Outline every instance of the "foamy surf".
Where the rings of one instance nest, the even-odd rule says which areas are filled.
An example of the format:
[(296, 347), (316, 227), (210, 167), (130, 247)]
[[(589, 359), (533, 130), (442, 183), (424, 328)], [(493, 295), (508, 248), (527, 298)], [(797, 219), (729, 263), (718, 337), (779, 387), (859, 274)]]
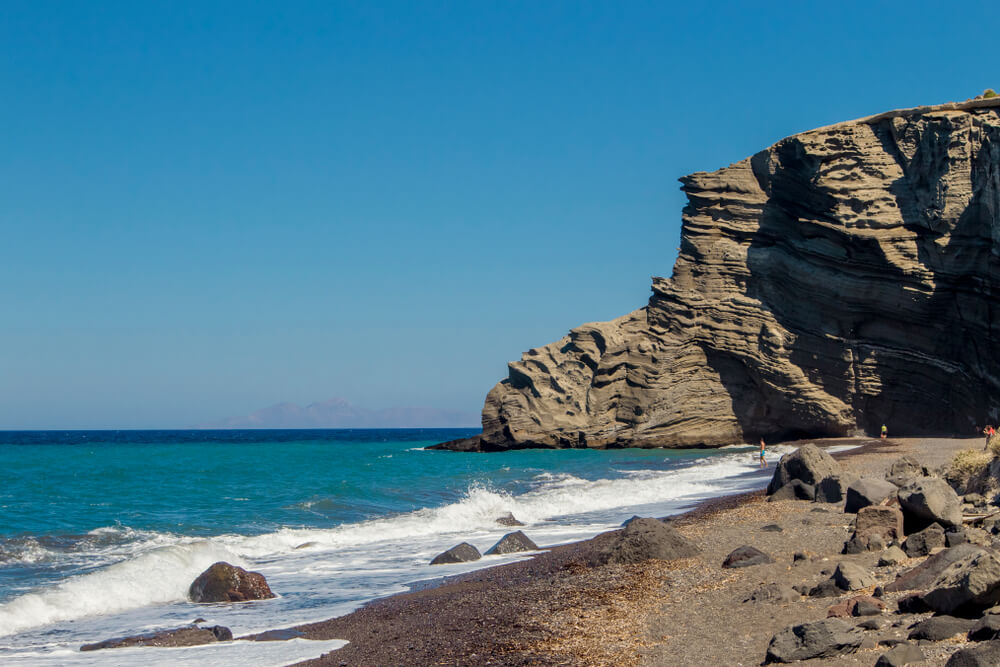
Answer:
[[(118, 526), (91, 531), (72, 553), (54, 552), (49, 559), (90, 560), (90, 568), (54, 584), (42, 586), (0, 604), (0, 663), (35, 664), (86, 664), (75, 650), (81, 643), (183, 625), (200, 616), (229, 627), (238, 635), (338, 616), (371, 599), (405, 590), (408, 583), (486, 567), (524, 556), (488, 557), (474, 563), (429, 567), (429, 558), (458, 542), (469, 541), (483, 552), (511, 529), (496, 524), (496, 518), (509, 512), (528, 525), (523, 529), (543, 547), (587, 537), (617, 526), (630, 515), (663, 516), (681, 511), (700, 499), (762, 487), (772, 471), (758, 471), (755, 450), (747, 449), (678, 460), (667, 453), (661, 460), (670, 469), (654, 469), (656, 460), (649, 452), (620, 458), (620, 464), (604, 468), (606, 476), (591, 480), (574, 474), (521, 467), (523, 477), (517, 494), (488, 483), (472, 483), (458, 500), (433, 507), (329, 527), (287, 527), (257, 535), (223, 534), (205, 539)], [(201, 571), (221, 559), (264, 573), (280, 598), (259, 603), (203, 606), (185, 602), (188, 585)], [(338, 504), (311, 493), (289, 506), (305, 511)], [(245, 666), (265, 663), (253, 658), (226, 658), (222, 648), (211, 664)], [(65, 662), (44, 662), (60, 651)], [(775, 447), (768, 451), (777, 456), (791, 448)]]

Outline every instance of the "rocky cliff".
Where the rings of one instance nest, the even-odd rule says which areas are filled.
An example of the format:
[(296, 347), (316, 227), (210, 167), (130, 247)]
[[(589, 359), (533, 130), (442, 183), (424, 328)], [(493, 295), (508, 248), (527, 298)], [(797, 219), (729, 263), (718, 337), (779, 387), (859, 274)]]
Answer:
[(480, 437), (443, 444), (444, 448), (487, 451), (531, 447), (713, 446), (758, 440), (873, 433), (885, 422), (891, 434), (972, 434), (1000, 413), (1000, 98), (890, 112), (793, 135), (751, 157), (711, 173), (699, 172), (680, 179), (689, 202), (684, 209), (681, 246), (672, 279), (654, 278), (649, 304), (614, 321), (581, 325), (559, 341), (525, 353), (486, 397)]

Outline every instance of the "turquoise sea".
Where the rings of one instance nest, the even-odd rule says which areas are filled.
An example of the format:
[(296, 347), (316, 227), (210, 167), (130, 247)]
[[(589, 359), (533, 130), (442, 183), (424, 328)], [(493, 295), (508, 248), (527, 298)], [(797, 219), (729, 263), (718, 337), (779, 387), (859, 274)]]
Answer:
[[(614, 527), (632, 515), (661, 516), (677, 512), (705, 498), (763, 486), (769, 475), (757, 469), (753, 447), (712, 450), (533, 450), (488, 454), (427, 451), (426, 445), (470, 435), (474, 430), (395, 429), (391, 430), (297, 430), (0, 432), (0, 664), (48, 665), (79, 664), (158, 664), (281, 665), (335, 648), (337, 643), (296, 641), (196, 649), (127, 649), (108, 654), (77, 652), (82, 643), (180, 625), (198, 618), (231, 627), (236, 635), (338, 616), (373, 598), (406, 590), (411, 583), (509, 561), (517, 556), (489, 557), (475, 563), (430, 567), (434, 554), (465, 540), (485, 551), (508, 530), (495, 521), (508, 511), (527, 525), (522, 529), (542, 547), (587, 537)], [(195, 605), (184, 600), (188, 585), (201, 571), (220, 559), (264, 573), (279, 598), (235, 605)]]

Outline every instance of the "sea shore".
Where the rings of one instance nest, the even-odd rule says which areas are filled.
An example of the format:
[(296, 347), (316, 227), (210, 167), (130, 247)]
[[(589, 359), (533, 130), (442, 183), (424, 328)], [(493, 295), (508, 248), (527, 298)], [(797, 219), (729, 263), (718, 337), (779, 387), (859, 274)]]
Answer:
[[(753, 591), (766, 583), (812, 584), (821, 580), (838, 561), (854, 515), (844, 513), (842, 505), (796, 501), (765, 502), (763, 490), (705, 501), (688, 512), (671, 518), (669, 523), (701, 549), (698, 556), (679, 560), (590, 566), (587, 555), (613, 537), (613, 531), (589, 540), (555, 547), (533, 558), (442, 580), (439, 585), (378, 600), (346, 616), (297, 627), (309, 639), (349, 639), (346, 647), (301, 664), (311, 666), (400, 665), (761, 665), (772, 635), (792, 624), (823, 619), (836, 599), (807, 597), (782, 603), (743, 602)], [(981, 439), (895, 438), (886, 440), (842, 439), (803, 441), (825, 446), (855, 444), (859, 447), (835, 455), (847, 472), (856, 476), (881, 478), (893, 460), (908, 454), (933, 470), (948, 463), (956, 451), (981, 444)], [(721, 569), (725, 556), (741, 545), (752, 545), (773, 556), (773, 563), (738, 569)], [(849, 655), (806, 661), (816, 665), (872, 665), (887, 646), (871, 646)], [(947, 642), (924, 648), (928, 665), (943, 665), (960, 643)], [(851, 558), (874, 569), (879, 554), (870, 551)], [(810, 558), (792, 563), (795, 552), (807, 552)]]

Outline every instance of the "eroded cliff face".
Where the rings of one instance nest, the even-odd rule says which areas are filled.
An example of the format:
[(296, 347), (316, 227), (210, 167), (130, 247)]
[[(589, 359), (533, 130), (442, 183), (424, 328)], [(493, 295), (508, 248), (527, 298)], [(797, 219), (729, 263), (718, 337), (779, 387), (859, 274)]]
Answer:
[(893, 112), (794, 135), (747, 159), (711, 173), (695, 173), (680, 180), (689, 200), (683, 212), (682, 244), (672, 279), (655, 278), (649, 305), (613, 321), (583, 325), (555, 343), (527, 351), (485, 398), (482, 436), (447, 445), (457, 449), (493, 450), (528, 447), (711, 446), (801, 436), (873, 433), (885, 422), (892, 434), (971, 433), (1000, 417), (1000, 197), (1000, 98)]

